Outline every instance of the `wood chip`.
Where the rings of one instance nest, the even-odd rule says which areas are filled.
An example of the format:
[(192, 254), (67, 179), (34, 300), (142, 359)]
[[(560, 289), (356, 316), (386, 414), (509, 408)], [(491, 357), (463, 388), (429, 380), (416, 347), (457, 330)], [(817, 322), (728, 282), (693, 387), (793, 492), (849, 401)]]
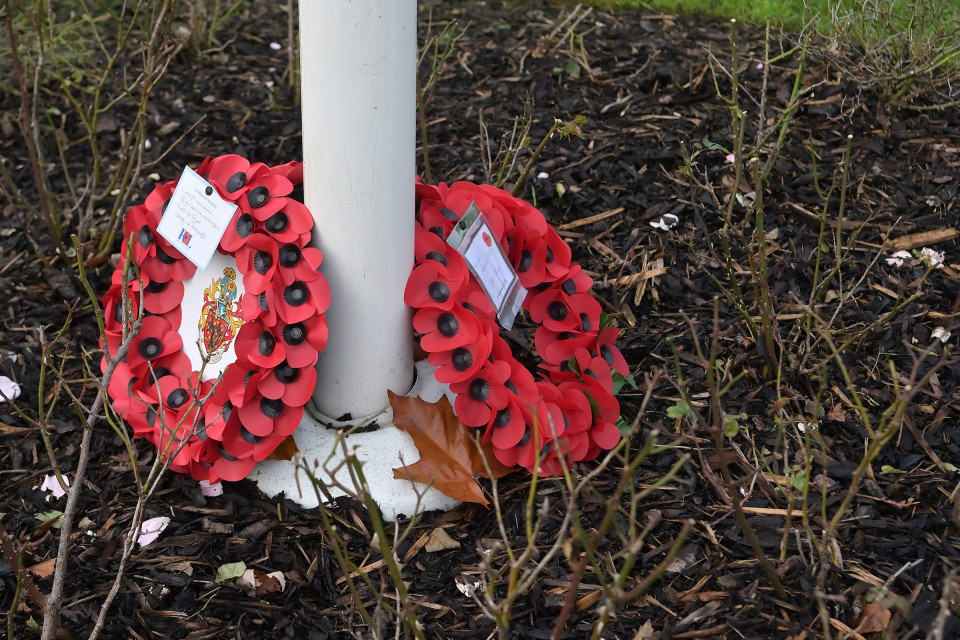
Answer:
[(957, 236), (958, 232), (957, 228), (947, 228), (921, 232), (893, 239), (887, 241), (886, 248), (893, 251), (906, 250), (928, 246), (949, 240)]
[(561, 230), (565, 230), (587, 225), (600, 221), (618, 214), (624, 211), (624, 207), (617, 207), (617, 208), (605, 211), (601, 213), (560, 225), (557, 229)]

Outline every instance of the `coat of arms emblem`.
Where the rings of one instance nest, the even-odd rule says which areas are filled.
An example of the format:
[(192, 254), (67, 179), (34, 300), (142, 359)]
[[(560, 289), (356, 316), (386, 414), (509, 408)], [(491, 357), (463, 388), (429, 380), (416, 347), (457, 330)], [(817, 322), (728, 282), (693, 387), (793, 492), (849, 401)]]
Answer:
[(223, 270), (222, 277), (213, 279), (210, 286), (204, 290), (204, 301), (198, 325), (200, 336), (198, 343), (202, 357), (210, 363), (217, 363), (227, 350), (243, 323), (241, 312), (242, 298), (238, 297), (235, 269), (228, 267)]

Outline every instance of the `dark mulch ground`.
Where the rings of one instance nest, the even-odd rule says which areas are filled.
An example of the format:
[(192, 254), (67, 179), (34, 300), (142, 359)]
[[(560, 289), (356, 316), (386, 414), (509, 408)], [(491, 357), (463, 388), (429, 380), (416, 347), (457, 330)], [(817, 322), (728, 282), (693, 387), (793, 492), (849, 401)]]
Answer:
[[(771, 266), (770, 291), (778, 311), (784, 376), (774, 378), (731, 301), (720, 295), (718, 358), (730, 375), (746, 372), (724, 397), (725, 412), (741, 416), (742, 432), (724, 452), (739, 479), (748, 520), (783, 581), (788, 598), (777, 598), (731, 510), (708, 429), (666, 416), (680, 396), (672, 381), (681, 372), (696, 409), (707, 415), (704, 368), (692, 339), (709, 340), (717, 288), (704, 271), (726, 281), (717, 245), (722, 219), (683, 173), (680, 142), (706, 139), (730, 146), (729, 110), (717, 96), (707, 51), (727, 62), (728, 26), (665, 16), (595, 12), (578, 27), (586, 57), (577, 59), (579, 43), (548, 35), (568, 12), (553, 6), (502, 7), (497, 3), (434, 2), (421, 10), (423, 32), (431, 16), (434, 31), (454, 17), (467, 29), (428, 106), (434, 179), (483, 180), (478, 120), (481, 113), (495, 143), (529, 102), (534, 143), (557, 117), (587, 116), (583, 137), (550, 143), (526, 192), (571, 242), (575, 258), (596, 277), (596, 294), (624, 329), (621, 345), (639, 380), (665, 367), (641, 421), (642, 429), (681, 438), (679, 448), (656, 456), (636, 471), (638, 487), (660, 476), (684, 453), (691, 456), (675, 480), (641, 504), (641, 521), (655, 523), (631, 578), (643, 579), (662, 558), (687, 518), (694, 526), (679, 559), (645, 597), (621, 608), (603, 632), (603, 638), (818, 638), (826, 635), (814, 592), (821, 560), (811, 540), (822, 532), (821, 503), (832, 517), (869, 442), (839, 367), (815, 368), (829, 353), (821, 343), (804, 363), (795, 321), (812, 288), (822, 194), (839, 163), (849, 134), (854, 137), (847, 211), (839, 224), (837, 192), (831, 195), (826, 236), (841, 228), (842, 266), (816, 310), (833, 328), (837, 344), (884, 317), (844, 352), (843, 360), (872, 421), (894, 402), (894, 384), (914, 384), (958, 338), (942, 343), (930, 337), (937, 326), (956, 331), (960, 262), (955, 237), (936, 244), (948, 264), (925, 280), (916, 260), (899, 269), (874, 259), (886, 240), (958, 227), (959, 112), (896, 112), (812, 52), (803, 84), (821, 83), (797, 113), (764, 197)], [(168, 515), (173, 522), (158, 542), (137, 553), (108, 623), (107, 638), (366, 638), (315, 512), (264, 498), (250, 482), (230, 485), (222, 497), (204, 498), (190, 479), (170, 476), (149, 507), (150, 515)], [(886, 638), (956, 637), (958, 545), (956, 499), (960, 436), (957, 426), (960, 368), (950, 360), (926, 383), (903, 415), (901, 430), (874, 463), (842, 523), (820, 595), (833, 638), (856, 626), (870, 597), (885, 585)], [(168, 179), (204, 156), (232, 152), (274, 163), (299, 158), (299, 114), (281, 77), (287, 59), (267, 43), (285, 42), (286, 24), (256, 11), (220, 55), (179, 58), (159, 88), (150, 127), (166, 131), (151, 153), (205, 115), (197, 129), (153, 170)], [(49, 251), (42, 229), (15, 205), (5, 203), (0, 220), (0, 289), (5, 297), (1, 371), (24, 386), (20, 407), (35, 412), (42, 349), (40, 328), (51, 338), (65, 318), (65, 302), (80, 296), (68, 267), (41, 268), (32, 243)], [(99, 427), (68, 575), (62, 637), (85, 637), (117, 568), (118, 545), (135, 503), (128, 458), (111, 431)], [(424, 518), (412, 540), (444, 523), (461, 549), (413, 555), (404, 569), (412, 594), (424, 600), (417, 613), (430, 638), (486, 638), (494, 625), (454, 584), (458, 577), (476, 575), (482, 549), (498, 536), (493, 512), (470, 506)], [(61, 506), (33, 488), (51, 468), (37, 433), (0, 404), (0, 518), (44, 591), (58, 536), (34, 516)], [(517, 601), (510, 638), (548, 638), (569, 586), (570, 568), (561, 556), (548, 564), (538, 585)], [(287, 590), (258, 599), (213, 583), (217, 566), (234, 561), (287, 574)], [(796, 514), (803, 497), (781, 490), (800, 465), (797, 422), (820, 423), (811, 479), (809, 531)], [(95, 325), (88, 308), (79, 310), (56, 353), (70, 352), (66, 377), (81, 384), (80, 356), (96, 348)], [(58, 461), (69, 473), (75, 465), (81, 428), (64, 398), (50, 425)], [(604, 601), (591, 595), (596, 576), (585, 575), (563, 637), (586, 638)], [(755, 98), (760, 93), (763, 30), (743, 28), (744, 89)], [(507, 533), (521, 541), (526, 477), (503, 481)], [(360, 508), (340, 505), (342, 529), (359, 561), (369, 552)], [(794, 79), (792, 57), (771, 69), (768, 118), (785, 102)], [(720, 151), (697, 158), (722, 193), (730, 193), (733, 172)], [(28, 188), (23, 149), (15, 135), (0, 142), (7, 167)], [(0, 608), (10, 609), (16, 582), (8, 562), (0, 558)], [(27, 601), (14, 616), (17, 637), (30, 637), (27, 621), (42, 614)], [(603, 503), (588, 496), (581, 506), (588, 526), (601, 518)], [(626, 418), (635, 417), (645, 388), (622, 397)], [(678, 216), (680, 225), (668, 233), (649, 226), (667, 212)], [(748, 272), (751, 255), (733, 245), (734, 270)], [(606, 496), (617, 479), (612, 470), (596, 480), (597, 495)], [(107, 144), (125, 124), (123, 114), (103, 132)], [(575, 226), (577, 219), (613, 210), (599, 223)], [(557, 533), (555, 525), (545, 527), (538, 542), (545, 549)], [(98, 291), (107, 290), (107, 269), (93, 275)], [(740, 275), (748, 305), (754, 303), (748, 275)], [(614, 554), (620, 545), (612, 535), (600, 548)], [(3, 114), (16, 114), (16, 102), (4, 97)], [(942, 635), (930, 636), (942, 607)], [(836, 264), (830, 248), (823, 269)], [(559, 492), (546, 481), (544, 495)]]

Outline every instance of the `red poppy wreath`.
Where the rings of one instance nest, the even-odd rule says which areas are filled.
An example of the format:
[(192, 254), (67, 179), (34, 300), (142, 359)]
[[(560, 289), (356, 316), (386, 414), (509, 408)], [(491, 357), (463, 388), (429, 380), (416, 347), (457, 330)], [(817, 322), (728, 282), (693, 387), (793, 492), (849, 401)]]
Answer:
[[(201, 379), (183, 348), (180, 329), (185, 280), (194, 275), (197, 267), (156, 231), (178, 181), (157, 185), (144, 203), (129, 210), (124, 227), (140, 277), (124, 276), (122, 267), (113, 274), (112, 285), (104, 297), (106, 357), (118, 351), (124, 332), (124, 300), (135, 316), (142, 300), (144, 316), (124, 361), (117, 365), (108, 390), (115, 411), (131, 425), (134, 435), (148, 440), (170, 459), (170, 468), (212, 483), (243, 478), (297, 428), (316, 381), (315, 363), (328, 338), (324, 313), (330, 304), (329, 287), (318, 270), (323, 256), (318, 249), (308, 246), (314, 221), (306, 206), (290, 197), (294, 185), (302, 182), (302, 163), (294, 162), (274, 167), (248, 161), (236, 154), (205, 159), (195, 171), (218, 191), (221, 198), (238, 205), (218, 246), (219, 253), (234, 257), (237, 268), (228, 267), (212, 279), (201, 315), (198, 344), (206, 363), (219, 361), (233, 340), (237, 359), (225, 367), (220, 385)], [(243, 294), (239, 294), (236, 278), (242, 278)], [(125, 244), (121, 264), (128, 264)]]
[[(592, 459), (619, 443), (619, 404), (614, 395), (614, 375), (629, 377), (628, 365), (614, 343), (619, 331), (610, 325), (590, 291), (593, 282), (571, 258), (570, 248), (535, 207), (493, 186), (460, 182), (430, 186), (417, 182), (418, 213), (415, 240), (416, 265), (405, 288), (405, 302), (415, 309), (414, 326), (439, 382), (448, 383), (455, 396), (454, 411), (463, 424), (483, 430), (499, 462), (547, 475), (562, 473), (561, 455), (566, 462)], [(499, 334), (496, 311), (459, 252), (445, 241), (473, 201), (479, 207), (528, 293), (522, 305), (536, 324), (535, 343), (542, 371), (539, 380), (514, 358), (507, 342)]]

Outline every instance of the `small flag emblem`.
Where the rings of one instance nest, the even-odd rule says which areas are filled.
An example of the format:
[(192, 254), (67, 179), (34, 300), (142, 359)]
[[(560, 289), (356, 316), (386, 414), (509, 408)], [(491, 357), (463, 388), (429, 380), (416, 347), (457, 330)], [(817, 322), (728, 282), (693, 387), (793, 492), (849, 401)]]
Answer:
[(189, 247), (192, 238), (192, 234), (185, 229), (182, 228), (178, 238), (185, 246)]

